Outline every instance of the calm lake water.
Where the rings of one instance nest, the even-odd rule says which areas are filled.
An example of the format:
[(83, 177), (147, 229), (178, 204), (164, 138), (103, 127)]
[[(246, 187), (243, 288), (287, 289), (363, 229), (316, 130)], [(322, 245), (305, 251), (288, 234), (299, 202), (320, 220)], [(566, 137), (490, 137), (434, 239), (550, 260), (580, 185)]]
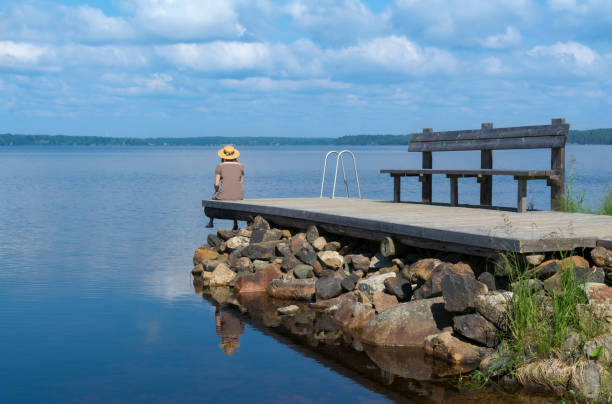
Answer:
[[(200, 201), (213, 193), (212, 174), (217, 163), (216, 148), (80, 148), (33, 148), (0, 147), (0, 391), (0, 402), (32, 401), (53, 402), (131, 402), (135, 401), (324, 402), (347, 400), (374, 402), (417, 398), (406, 391), (399, 393), (381, 383), (362, 378), (337, 360), (327, 360), (303, 352), (304, 348), (270, 334), (246, 322), (237, 352), (226, 356), (216, 332), (214, 306), (195, 292), (190, 272), (193, 250), (205, 242), (207, 233)], [(241, 159), (246, 169), (245, 191), (246, 197), (318, 197), (325, 147), (243, 147)], [(405, 147), (353, 147), (358, 163), (363, 197), (387, 199), (392, 198), (392, 180), (377, 173), (382, 168), (419, 168), (419, 153), (407, 153)], [(612, 188), (612, 146), (568, 146), (567, 160), (575, 159), (575, 184), (584, 190), (586, 205), (595, 208), (606, 187)], [(494, 167), (548, 169), (551, 160), (547, 150), (496, 152)], [(479, 161), (479, 153), (434, 153), (434, 168), (476, 168)], [(494, 204), (514, 206), (517, 186), (511, 178), (495, 179)], [(535, 208), (547, 208), (549, 192), (543, 181), (532, 181), (528, 188)], [(460, 203), (478, 203), (476, 180), (460, 180)], [(417, 179), (404, 179), (403, 199), (418, 200), (421, 191)], [(434, 178), (434, 201), (448, 201), (448, 184), (444, 178)], [(217, 226), (229, 228), (232, 223), (217, 221)]]

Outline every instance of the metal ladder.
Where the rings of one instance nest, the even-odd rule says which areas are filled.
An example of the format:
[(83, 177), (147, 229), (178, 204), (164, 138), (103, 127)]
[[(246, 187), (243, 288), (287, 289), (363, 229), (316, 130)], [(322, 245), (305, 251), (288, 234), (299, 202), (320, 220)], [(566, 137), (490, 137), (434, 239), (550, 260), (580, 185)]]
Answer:
[(349, 190), (347, 178), (345, 170), (344, 160), (343, 160), (345, 153), (351, 156), (354, 168), (354, 173), (357, 184), (358, 196), (361, 200), (361, 195), (359, 179), (358, 175), (357, 170), (356, 160), (354, 155), (351, 151), (347, 150), (338, 151), (332, 150), (327, 153), (325, 157), (324, 163), (322, 180), (321, 187), (320, 198), (322, 198), (324, 189), (326, 169), (328, 158), (332, 155), (336, 155), (336, 163), (333, 188), (331, 198), (334, 199), (336, 187), (339, 163), (341, 163), (342, 168), (343, 180), (345, 185), (346, 193), (346, 197), (349, 198)]

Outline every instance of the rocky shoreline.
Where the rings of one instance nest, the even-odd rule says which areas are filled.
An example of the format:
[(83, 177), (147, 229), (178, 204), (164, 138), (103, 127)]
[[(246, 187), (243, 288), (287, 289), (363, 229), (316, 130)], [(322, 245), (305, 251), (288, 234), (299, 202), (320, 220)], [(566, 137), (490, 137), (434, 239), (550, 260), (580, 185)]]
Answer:
[[(215, 299), (241, 307), (240, 301), (252, 301), (263, 295), (275, 301), (273, 318), (290, 323), (300, 317), (322, 317), (322, 324), (312, 323), (310, 332), (316, 343), (334, 344), (345, 343), (360, 351), (380, 347), (417, 347), (434, 360), (448, 362), (445, 376), (464, 374), (474, 369), (498, 381), (500, 386), (511, 392), (521, 388), (560, 396), (571, 390), (579, 397), (603, 401), (609, 398), (612, 347), (612, 252), (601, 247), (591, 250), (587, 258), (577, 255), (561, 259), (547, 259), (544, 255), (526, 256), (525, 269), (534, 273), (528, 285), (542, 295), (543, 311), (551, 295), (558, 293), (564, 271), (571, 270), (585, 285), (589, 310), (596, 313), (604, 327), (602, 334), (588, 341), (569, 341), (565, 350), (545, 359), (527, 360), (517, 369), (509, 369), (505, 336), (509, 331), (511, 319), (509, 312), (515, 299), (511, 280), (503, 265), (494, 265), (481, 258), (438, 253), (408, 248), (387, 239), (378, 244), (368, 241), (321, 234), (314, 225), (304, 231), (272, 228), (264, 218), (257, 216), (248, 225), (248, 229), (222, 230), (208, 236), (207, 243), (195, 250), (192, 272), (196, 288), (207, 289)], [(224, 295), (216, 299), (215, 293)]]

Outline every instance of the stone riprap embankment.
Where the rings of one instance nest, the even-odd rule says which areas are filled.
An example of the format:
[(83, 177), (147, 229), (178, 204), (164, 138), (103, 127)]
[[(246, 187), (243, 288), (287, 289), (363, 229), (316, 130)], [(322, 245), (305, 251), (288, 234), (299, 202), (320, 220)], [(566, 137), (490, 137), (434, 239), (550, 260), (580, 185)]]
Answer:
[(245, 230), (222, 230), (208, 236), (207, 244), (196, 249), (193, 259), (194, 284), (198, 288), (208, 288), (212, 297), (220, 303), (232, 303), (239, 307), (241, 299), (264, 295), (277, 302), (270, 325), (293, 319), (296, 333), (303, 332), (309, 321), (313, 340), (334, 344), (347, 343), (359, 350), (369, 347), (420, 347), (429, 356), (448, 363), (449, 368), (462, 372), (480, 367), (483, 372), (500, 378), (510, 388), (520, 386), (561, 394), (569, 388), (595, 400), (606, 392), (612, 355), (612, 252), (601, 247), (592, 250), (588, 259), (578, 256), (557, 260), (545, 260), (544, 254), (525, 257), (534, 275), (529, 286), (542, 295), (542, 310), (550, 310), (551, 297), (559, 288), (562, 271), (573, 270), (576, 278), (584, 283), (590, 304), (608, 328), (604, 335), (589, 341), (576, 342), (573, 347), (581, 346), (582, 352), (572, 352), (570, 361), (555, 362), (563, 376), (557, 385), (544, 387), (535, 373), (545, 364), (535, 360), (513, 376), (504, 375), (504, 335), (510, 328), (509, 309), (513, 302), (512, 285), (502, 265), (487, 273), (485, 260), (451, 254), (442, 255), (404, 249), (402, 256), (384, 256), (388, 249), (368, 241), (321, 235), (315, 226), (304, 232), (272, 228), (264, 218), (256, 216)]

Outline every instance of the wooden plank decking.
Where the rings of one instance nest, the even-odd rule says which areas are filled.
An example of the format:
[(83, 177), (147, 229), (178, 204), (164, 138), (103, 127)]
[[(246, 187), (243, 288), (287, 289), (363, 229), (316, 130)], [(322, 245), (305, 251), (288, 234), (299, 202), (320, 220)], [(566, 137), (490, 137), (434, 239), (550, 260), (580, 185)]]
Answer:
[(215, 218), (244, 220), (258, 214), (279, 225), (303, 228), (311, 224), (315, 224), (332, 233), (377, 240), (388, 235), (406, 244), (419, 247), (489, 256), (500, 250), (520, 252), (541, 252), (607, 245), (612, 239), (612, 216), (544, 211), (521, 213), (498, 210), (467, 207), (454, 207), (413, 203), (396, 203), (374, 200), (314, 198), (288, 199), (254, 199), (239, 201), (226, 201), (206, 200), (202, 202), (206, 214)]

